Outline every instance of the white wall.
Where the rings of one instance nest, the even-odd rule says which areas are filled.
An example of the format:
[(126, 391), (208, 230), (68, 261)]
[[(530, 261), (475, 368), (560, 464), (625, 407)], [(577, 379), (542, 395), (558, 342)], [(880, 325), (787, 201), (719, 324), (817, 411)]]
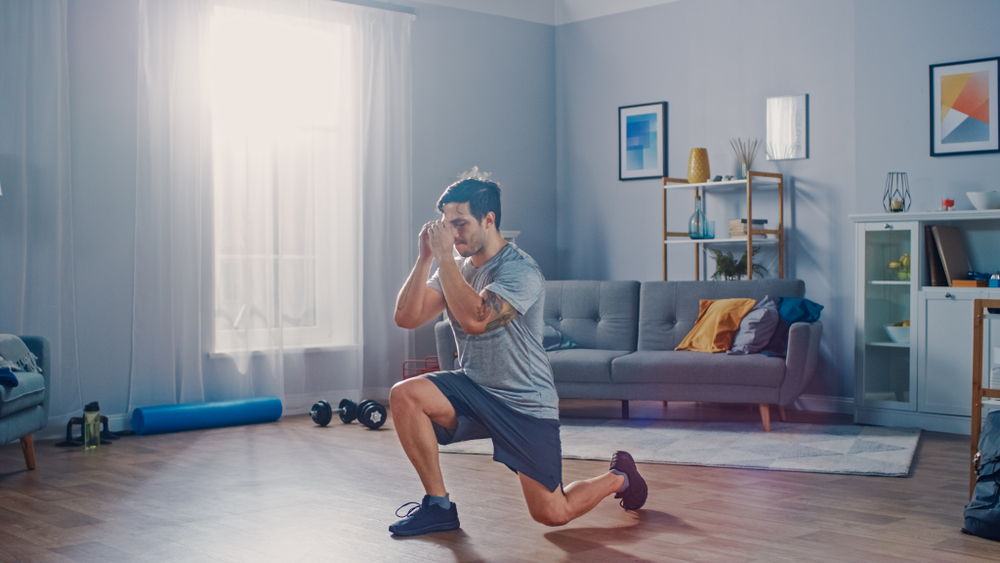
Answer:
[[(440, 217), (434, 205), (446, 187), (457, 180), (457, 175), (475, 165), (491, 174), (502, 188), (502, 230), (521, 231), (516, 243), (536, 260), (547, 278), (556, 279), (556, 174), (554, 42), (555, 28), (550, 25), (415, 2), (418, 13), (412, 32), (413, 60), (413, 175), (414, 229)], [(436, 354), (432, 325), (416, 330), (416, 358)], [(412, 250), (416, 258), (416, 231)]]
[[(928, 64), (1000, 55), (1000, 3), (985, 1), (948, 2), (892, 0), (688, 0), (559, 26), (556, 32), (559, 274), (568, 279), (661, 279), (661, 211), (658, 181), (617, 181), (617, 106), (660, 101), (669, 101), (669, 173), (684, 178), (688, 152), (691, 147), (707, 147), (713, 174), (733, 174), (738, 166), (729, 138), (765, 137), (765, 97), (806, 93), (810, 95), (810, 159), (769, 163), (759, 156), (757, 169), (786, 174), (787, 259), (785, 277), (805, 279), (808, 298), (825, 305), (821, 374), (806, 393), (837, 398), (853, 397), (853, 286), (854, 264), (852, 212), (880, 212), (882, 191), (887, 171), (908, 171), (915, 209), (930, 209), (946, 195), (954, 195), (959, 207), (970, 208), (963, 191), (995, 188), (1000, 155), (929, 158)], [(684, 230), (693, 208), (690, 194), (670, 196), (670, 230)], [(693, 251), (672, 249), (668, 263), (670, 279), (693, 279)], [(717, 228), (746, 208), (715, 203)], [(776, 216), (754, 199), (754, 217)]]
[[(1000, 154), (929, 157), (929, 65), (1000, 56), (1000, 2), (993, 0), (967, 0), (948, 2), (929, 0), (858, 1), (856, 10), (857, 46), (856, 51), (857, 213), (881, 212), (886, 175), (890, 170), (907, 172), (913, 201), (912, 210), (926, 211), (938, 209), (942, 198), (953, 196), (957, 209), (973, 209), (964, 192), (999, 189)], [(992, 268), (1000, 270), (1000, 258)]]
[[(712, 174), (735, 174), (739, 165), (728, 139), (765, 137), (765, 97), (806, 93), (810, 95), (810, 159), (769, 163), (760, 151), (755, 169), (786, 174), (786, 277), (805, 279), (808, 298), (825, 305), (824, 364), (813, 393), (846, 396), (852, 393), (843, 369), (853, 350), (849, 323), (852, 251), (847, 214), (854, 211), (854, 11), (852, 2), (708, 0), (678, 2), (560, 26), (556, 34), (559, 163), (558, 176), (560, 276), (570, 279), (662, 279), (662, 198), (659, 180), (618, 181), (617, 107), (663, 100), (669, 102), (668, 173), (684, 179), (690, 148), (707, 147)], [(746, 215), (745, 199), (737, 195), (725, 199), (708, 198), (717, 230), (725, 231), (727, 219)], [(670, 230), (684, 231), (693, 208), (692, 193), (674, 191), (668, 199)], [(693, 249), (674, 246), (669, 253), (669, 279), (693, 279)], [(777, 220), (775, 190), (756, 191), (753, 216)], [(774, 277), (778, 266), (773, 258), (766, 263)]]

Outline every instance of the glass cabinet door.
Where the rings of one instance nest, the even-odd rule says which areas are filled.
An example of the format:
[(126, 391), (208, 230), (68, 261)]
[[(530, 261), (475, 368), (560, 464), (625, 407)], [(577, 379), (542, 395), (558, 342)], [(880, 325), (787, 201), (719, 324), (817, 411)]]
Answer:
[(859, 251), (864, 253), (863, 272), (859, 272), (859, 282), (864, 286), (858, 288), (858, 297), (863, 299), (862, 319), (863, 345), (861, 367), (863, 372), (858, 381), (857, 399), (863, 406), (907, 410), (916, 410), (916, 362), (910, 342), (916, 340), (917, 282), (919, 271), (917, 267), (917, 223), (877, 223), (864, 225), (863, 242)]

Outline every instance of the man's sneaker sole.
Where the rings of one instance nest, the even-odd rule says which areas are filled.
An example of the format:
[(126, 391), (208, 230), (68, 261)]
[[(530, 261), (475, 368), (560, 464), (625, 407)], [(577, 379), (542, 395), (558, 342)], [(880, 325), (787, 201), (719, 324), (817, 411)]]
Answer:
[(460, 521), (438, 524), (424, 528), (415, 531), (401, 532), (394, 530), (394, 526), (389, 526), (389, 531), (394, 535), (400, 537), (410, 537), (432, 533), (456, 530), (460, 528)]

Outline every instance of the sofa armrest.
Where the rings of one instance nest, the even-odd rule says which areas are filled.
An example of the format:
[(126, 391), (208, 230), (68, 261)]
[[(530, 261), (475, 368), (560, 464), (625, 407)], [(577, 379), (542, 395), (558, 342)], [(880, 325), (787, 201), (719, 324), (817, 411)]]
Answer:
[(454, 333), (449, 321), (445, 320), (437, 323), (434, 326), (436, 345), (439, 363), (441, 370), (451, 370), (455, 369), (457, 346)]
[(822, 333), (822, 321), (817, 321), (812, 323), (801, 322), (792, 324), (789, 331), (788, 346), (785, 365), (785, 377), (779, 391), (779, 404), (785, 406), (792, 403), (807, 387), (817, 367), (819, 356), (820, 341)]
[(51, 353), (49, 343), (44, 337), (38, 336), (19, 336), (31, 353), (36, 356), (38, 365), (41, 370), (46, 389), (44, 395), (43, 408), (47, 420), (51, 394)]

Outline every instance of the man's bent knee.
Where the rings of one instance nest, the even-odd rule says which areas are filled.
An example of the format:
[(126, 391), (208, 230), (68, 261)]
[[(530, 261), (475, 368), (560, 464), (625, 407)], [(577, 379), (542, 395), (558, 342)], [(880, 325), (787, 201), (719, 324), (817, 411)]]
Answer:
[(433, 383), (423, 378), (413, 378), (396, 383), (390, 390), (390, 405), (406, 408), (416, 406), (420, 406), (426, 402), (425, 398), (428, 394), (428, 390), (425, 386), (429, 385), (436, 388)]
[(559, 508), (554, 506), (534, 507), (529, 506), (529, 511), (533, 519), (537, 522), (550, 527), (556, 527), (565, 525), (571, 520), (565, 510)]
[(449, 428), (453, 428), (457, 425), (454, 410), (449, 401), (433, 382), (423, 377), (415, 377), (395, 384), (390, 391), (390, 406), (393, 410), (394, 414), (398, 413), (403, 416), (416, 413), (421, 413), (430, 417), (434, 422)]

